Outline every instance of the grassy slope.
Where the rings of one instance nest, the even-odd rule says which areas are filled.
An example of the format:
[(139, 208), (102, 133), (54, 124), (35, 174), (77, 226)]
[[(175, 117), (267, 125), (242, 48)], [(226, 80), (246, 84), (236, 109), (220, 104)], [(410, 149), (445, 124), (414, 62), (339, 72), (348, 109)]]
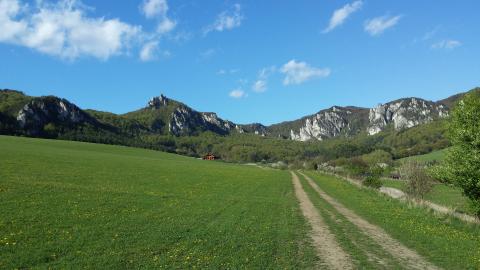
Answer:
[[(432, 190), (425, 197), (425, 199), (438, 204), (449, 207), (458, 211), (471, 214), (475, 213), (470, 209), (468, 199), (462, 194), (462, 190), (459, 188), (450, 186), (443, 184), (435, 184)], [(402, 181), (385, 179), (383, 181), (384, 186), (396, 188), (401, 190), (405, 190), (405, 182)]]
[(340, 202), (370, 222), (380, 226), (388, 233), (408, 246), (414, 249), (433, 263), (446, 269), (480, 269), (480, 229), (479, 225), (466, 224), (454, 219), (446, 217), (437, 217), (427, 210), (422, 208), (410, 207), (406, 204), (399, 201), (378, 195), (374, 190), (360, 189), (344, 181), (328, 176), (311, 172), (308, 174), (313, 177), (321, 188)]
[(400, 159), (400, 161), (413, 160), (420, 162), (421, 162), (442, 161), (445, 157), (446, 152), (448, 148), (446, 149), (445, 149), (434, 151), (430, 153), (422, 155), (418, 155)]
[(131, 148), (62, 141), (53, 141), (0, 136), (0, 259), (0, 268), (146, 268), (304, 268), (312, 266), (316, 260), (311, 244), (305, 242), (307, 227), (299, 211), (292, 189), (290, 175), (286, 172), (204, 161), (152, 151)]

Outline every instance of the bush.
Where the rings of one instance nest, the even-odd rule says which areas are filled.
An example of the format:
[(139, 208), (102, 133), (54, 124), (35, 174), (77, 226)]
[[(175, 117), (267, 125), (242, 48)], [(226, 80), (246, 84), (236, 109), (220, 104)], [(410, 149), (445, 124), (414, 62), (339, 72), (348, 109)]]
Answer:
[(345, 168), (350, 175), (356, 177), (363, 176), (367, 174), (369, 170), (369, 167), (367, 163), (362, 159), (358, 157), (354, 157), (354, 158), (349, 159), (348, 163), (345, 166)]
[(368, 187), (379, 189), (383, 184), (380, 178), (381, 178), (384, 169), (379, 166), (374, 166), (370, 168), (366, 177), (363, 181), (362, 184)]
[(429, 192), (430, 192), (433, 186), (433, 181), (431, 177), (427, 173), (422, 164), (414, 160), (409, 160), (402, 164), (399, 170), (401, 178), (407, 181), (406, 190), (406, 194), (414, 198), (422, 198)]
[(391, 164), (392, 162), (392, 155), (389, 153), (385, 151), (380, 149), (381, 150), (376, 150), (368, 154), (362, 155), (362, 159), (368, 164), (371, 166), (383, 163), (386, 164)]

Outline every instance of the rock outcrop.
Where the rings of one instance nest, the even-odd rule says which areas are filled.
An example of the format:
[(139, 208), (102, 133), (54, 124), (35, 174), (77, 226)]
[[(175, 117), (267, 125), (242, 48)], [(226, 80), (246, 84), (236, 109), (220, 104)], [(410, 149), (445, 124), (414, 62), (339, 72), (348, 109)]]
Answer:
[(348, 119), (348, 115), (353, 114), (350, 110), (343, 108), (335, 106), (331, 108), (320, 112), (316, 114), (311, 117), (306, 118), (303, 126), (296, 133), (294, 130), (290, 130), (290, 137), (292, 140), (303, 141), (307, 141), (313, 139), (322, 140), (326, 138), (336, 137), (345, 131), (349, 131), (350, 128)]
[(445, 105), (432, 102), (417, 98), (406, 98), (384, 104), (381, 104), (374, 108), (370, 109), (369, 114), (369, 124), (367, 128), (367, 132), (370, 136), (378, 133), (385, 129), (388, 125), (393, 124), (394, 130), (400, 130), (431, 122), (435, 119), (442, 118), (448, 116), (448, 110)]
[(162, 107), (167, 106), (169, 102), (169, 99), (163, 95), (158, 96), (160, 97), (155, 97), (151, 98), (147, 105), (149, 108), (154, 109), (158, 109)]
[(396, 130), (400, 130), (431, 122), (431, 121), (448, 116), (449, 110), (447, 106), (440, 102), (434, 102), (428, 101), (418, 98), (406, 98), (379, 105), (370, 109), (351, 107), (341, 107), (335, 106), (329, 109), (321, 111), (317, 114), (301, 119), (301, 126), (290, 130), (289, 138), (296, 141), (321, 140), (342, 135), (349, 136), (364, 132), (370, 135), (376, 134), (391, 126)]
[(168, 133), (177, 136), (185, 136), (196, 135), (202, 132), (208, 131), (223, 135), (227, 135), (233, 133), (252, 133), (265, 136), (267, 134), (266, 127), (260, 124), (240, 125), (221, 118), (215, 113), (211, 112), (199, 112), (180, 102), (168, 98), (163, 95), (159, 95), (161, 96), (152, 98), (148, 103), (146, 109), (151, 112), (155, 112), (155, 117), (164, 119), (161, 121), (154, 120), (153, 123), (157, 123), (166, 121), (167, 127), (166, 129)]
[(147, 106), (139, 110), (122, 115), (107, 114), (98, 112), (84, 111), (67, 100), (51, 96), (34, 98), (26, 96), (21, 92), (10, 90), (0, 90), (0, 96), (9, 101), (2, 112), (0, 120), (3, 126), (8, 126), (10, 130), (24, 130), (20, 133), (34, 136), (41, 135), (47, 124), (52, 124), (48, 129), (60, 127), (63, 131), (87, 123), (92, 124), (94, 128), (110, 131), (127, 130), (129, 135), (152, 134), (183, 136), (199, 135), (203, 132), (211, 132), (221, 135), (227, 135), (237, 133), (246, 133), (301, 141), (316, 140), (323, 140), (340, 136), (348, 137), (363, 133), (373, 135), (390, 128), (400, 130), (427, 123), (448, 116), (450, 107), (463, 95), (461, 94), (436, 102), (429, 101), (418, 98), (405, 98), (379, 105), (373, 108), (345, 107), (335, 106), (312, 115), (296, 120), (268, 126), (256, 123), (252, 124), (237, 124), (219, 117), (215, 112), (199, 112), (182, 103), (162, 95), (153, 98), (148, 101)]
[(198, 112), (186, 106), (181, 105), (175, 109), (171, 115), (168, 130), (170, 133), (176, 136), (189, 135), (193, 135), (199, 132), (210, 131), (219, 134), (223, 135), (227, 135), (236, 125), (229, 121), (226, 121), (220, 118), (214, 113), (208, 113)]
[(45, 97), (35, 98), (28, 103), (18, 112), (17, 119), (19, 126), (23, 129), (30, 135), (38, 135), (44, 128), (44, 126), (50, 123), (65, 126), (71, 126), (85, 122), (94, 123), (97, 121), (96, 120), (76, 106), (65, 99), (61, 99), (57, 97), (49, 96)]

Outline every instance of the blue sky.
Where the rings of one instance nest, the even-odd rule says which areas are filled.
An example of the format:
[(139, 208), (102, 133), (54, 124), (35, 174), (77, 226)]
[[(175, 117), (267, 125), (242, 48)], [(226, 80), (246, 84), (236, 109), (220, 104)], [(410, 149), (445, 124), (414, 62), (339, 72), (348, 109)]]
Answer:
[(143, 107), (150, 97), (164, 94), (187, 104), (200, 111), (214, 111), (222, 117), (238, 123), (260, 122), (266, 124), (295, 119), (334, 105), (352, 105), (368, 107), (402, 97), (413, 96), (436, 100), (480, 85), (480, 1), (389, 1), (375, 0), (353, 1), (314, 0), (294, 1), (266, 1), (244, 0), (235, 1), (143, 0), (120, 1), (116, 0), (74, 0), (50, 1), (0, 0), (0, 87), (23, 90), (30, 95), (55, 95), (69, 99), (81, 107), (123, 113)]

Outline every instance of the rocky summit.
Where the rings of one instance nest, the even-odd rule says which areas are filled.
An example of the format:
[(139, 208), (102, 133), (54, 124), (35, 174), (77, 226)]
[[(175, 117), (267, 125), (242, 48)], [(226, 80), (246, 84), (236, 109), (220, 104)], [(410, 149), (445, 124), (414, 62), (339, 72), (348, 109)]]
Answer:
[(435, 102), (413, 97), (400, 99), (382, 104), (373, 108), (349, 107), (334, 106), (297, 120), (266, 126), (258, 123), (248, 124), (239, 124), (223, 119), (213, 112), (199, 112), (180, 102), (161, 95), (150, 99), (144, 108), (121, 115), (90, 110), (84, 111), (72, 103), (64, 99), (52, 96), (40, 97), (30, 97), (18, 91), (10, 90), (0, 90), (1, 119), (4, 126), (8, 126), (11, 132), (41, 137), (47, 125), (63, 132), (73, 129), (77, 130), (81, 126), (86, 124), (95, 130), (106, 130), (113, 132), (125, 131), (129, 136), (137, 136), (141, 134), (149, 134), (183, 136), (195, 136), (205, 132), (210, 132), (220, 135), (225, 135), (247, 133), (263, 136), (276, 137), (298, 141), (321, 140), (342, 136), (349, 137), (364, 133), (370, 135), (374, 135), (387, 129), (391, 128), (398, 131), (431, 122), (448, 116), (450, 109), (463, 94), (460, 94)]
[(16, 118), (19, 126), (25, 130), (30, 135), (36, 135), (40, 133), (47, 124), (53, 124), (66, 126), (73, 125), (85, 122), (96, 123), (95, 119), (83, 111), (78, 107), (65, 99), (61, 99), (57, 97), (49, 96), (45, 97), (33, 98), (29, 103), (25, 104), (23, 108), (19, 111)]
[[(365, 132), (370, 135), (376, 134), (391, 126), (397, 131), (419, 125), (428, 123), (434, 120), (448, 116), (449, 112), (449, 107), (441, 102), (433, 102), (418, 98), (405, 98), (379, 105), (373, 108), (341, 107), (335, 106), (329, 109), (321, 111), (313, 115), (301, 119), (301, 125), (289, 130), (289, 138), (296, 141), (322, 140), (342, 135), (349, 136)], [(279, 125), (289, 126), (288, 122)], [(276, 129), (280, 129), (277, 124)]]

